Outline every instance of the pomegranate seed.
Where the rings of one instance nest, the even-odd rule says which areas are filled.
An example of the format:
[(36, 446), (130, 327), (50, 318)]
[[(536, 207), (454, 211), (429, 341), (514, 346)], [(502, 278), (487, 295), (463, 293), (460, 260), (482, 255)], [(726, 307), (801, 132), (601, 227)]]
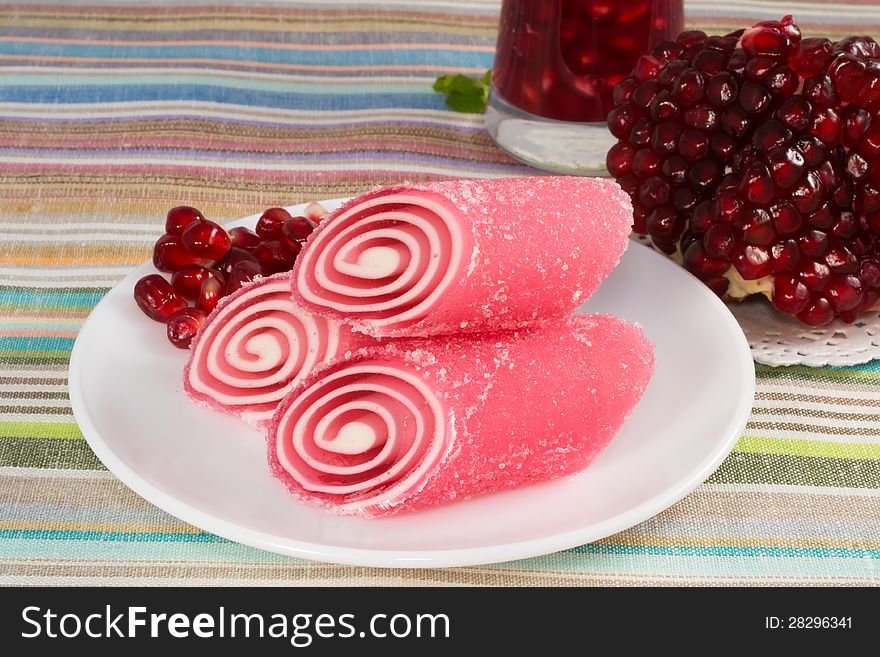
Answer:
[(165, 234), (155, 244), (153, 252), (153, 263), (156, 269), (165, 272), (174, 272), (189, 264), (207, 265), (210, 261), (195, 255), (187, 249), (181, 240), (181, 236)]
[(640, 202), (643, 208), (650, 210), (661, 205), (666, 204), (669, 199), (670, 188), (663, 178), (658, 176), (655, 176), (643, 182), (640, 190), (639, 197)]
[(776, 111), (775, 116), (786, 128), (793, 131), (800, 132), (808, 127), (812, 110), (812, 106), (807, 99), (801, 96), (792, 96), (785, 101), (780, 108)]
[(733, 251), (731, 261), (743, 279), (748, 280), (752, 280), (764, 277), (772, 273), (773, 263), (769, 253), (765, 247), (757, 245), (738, 244)]
[(725, 260), (721, 260), (713, 259), (707, 254), (702, 242), (695, 241), (688, 246), (684, 252), (683, 259), (690, 271), (692, 271), (702, 278), (717, 276), (723, 274), (729, 267), (729, 263)]
[(862, 301), (863, 293), (862, 283), (856, 276), (850, 275), (833, 275), (825, 288), (825, 295), (834, 311), (838, 313), (855, 308)]
[(632, 171), (632, 167), (633, 159), (637, 151), (636, 147), (626, 142), (619, 142), (613, 146), (608, 152), (606, 156), (606, 166), (610, 174), (615, 177), (620, 177)]
[(643, 148), (636, 153), (633, 159), (632, 166), (633, 173), (640, 178), (645, 179), (654, 176), (659, 172), (662, 161), (661, 157), (655, 152), (647, 148)]
[(800, 260), (800, 253), (795, 240), (787, 240), (783, 242), (778, 242), (771, 247), (771, 255), (774, 262), (772, 274), (779, 274), (785, 272), (793, 272), (795, 268)]
[(178, 295), (167, 280), (158, 274), (152, 274), (141, 278), (134, 287), (134, 297), (137, 304), (146, 315), (156, 321), (164, 323), (175, 313), (187, 306), (186, 301)]
[(309, 203), (303, 211), (303, 215), (314, 224), (317, 225), (327, 216), (328, 212), (320, 203), (314, 201)]
[(791, 39), (781, 29), (764, 24), (759, 24), (745, 31), (740, 42), (742, 48), (751, 56), (762, 55), (768, 55), (779, 57), (785, 54), (791, 46)]
[(259, 266), (260, 262), (256, 256), (252, 253), (236, 247), (232, 247), (217, 265), (217, 269), (225, 275), (228, 275), (236, 264), (243, 261), (247, 261)]
[(823, 264), (813, 260), (807, 260), (798, 265), (797, 274), (800, 280), (810, 289), (817, 292), (822, 291), (825, 287), (831, 275), (829, 268)]
[(236, 263), (232, 268), (227, 278), (225, 291), (227, 295), (231, 294), (256, 279), (262, 276), (262, 270), (258, 264), (243, 260)]
[(236, 227), (229, 230), (229, 234), (231, 246), (248, 251), (252, 251), (262, 240), (256, 233), (244, 227)]
[(199, 295), (196, 303), (196, 307), (209, 315), (215, 308), (221, 297), (225, 296), (225, 281), (213, 276), (204, 280), (201, 285)]
[(166, 216), (165, 233), (172, 235), (180, 235), (187, 226), (194, 221), (204, 219), (200, 211), (195, 208), (188, 206), (178, 206), (169, 210)]
[(214, 222), (203, 219), (192, 222), (186, 227), (181, 235), (181, 241), (188, 251), (196, 256), (210, 260), (217, 260), (223, 257), (231, 247), (230, 237), (223, 228)]
[(765, 246), (771, 244), (775, 236), (775, 232), (773, 228), (771, 217), (765, 210), (758, 208), (750, 208), (741, 214), (735, 225), (740, 230), (740, 239), (746, 243)]
[(172, 274), (171, 285), (178, 294), (189, 301), (193, 301), (198, 297), (201, 287), (201, 283), (206, 279), (212, 275), (212, 271), (208, 268), (193, 264), (188, 264)]
[(298, 254), (299, 248), (295, 249), (281, 241), (277, 240), (270, 240), (262, 243), (254, 250), (254, 255), (258, 260), (263, 271), (267, 274), (272, 274), (291, 269)]
[(797, 318), (805, 324), (815, 326), (821, 326), (830, 323), (834, 316), (834, 312), (829, 302), (824, 297), (819, 297), (808, 304), (804, 310), (797, 314)]
[(729, 257), (735, 244), (735, 241), (732, 229), (726, 224), (719, 223), (709, 227), (703, 238), (703, 245), (708, 256), (715, 259), (729, 261)]
[(207, 315), (203, 311), (196, 308), (184, 308), (170, 317), (167, 323), (167, 336), (170, 342), (175, 346), (182, 349), (188, 349), (193, 339), (199, 330), (205, 323)]
[(657, 58), (651, 55), (643, 55), (637, 60), (633, 71), (633, 75), (636, 81), (640, 82), (644, 82), (651, 79), (656, 78), (663, 66), (664, 62)]
[(289, 212), (282, 208), (270, 208), (263, 213), (257, 222), (255, 230), (258, 235), (264, 240), (276, 240), (281, 238), (281, 230), (284, 222), (292, 218)]
[(773, 283), (772, 300), (773, 305), (782, 312), (792, 315), (796, 315), (805, 309), (810, 300), (810, 291), (801, 281), (793, 276), (776, 276)]

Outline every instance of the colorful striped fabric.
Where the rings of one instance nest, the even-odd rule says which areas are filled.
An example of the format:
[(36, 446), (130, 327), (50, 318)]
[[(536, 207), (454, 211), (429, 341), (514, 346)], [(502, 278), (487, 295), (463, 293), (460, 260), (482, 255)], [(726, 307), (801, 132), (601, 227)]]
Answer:
[[(465, 176), (504, 176), (531, 172), (499, 152), (483, 132), (481, 117), (451, 113), (429, 86), (443, 72), (480, 73), (491, 65), (499, 2), (495, 0), (166, 0), (14, 2), (0, 5), (0, 493), (0, 583), (9, 584), (669, 584), (879, 584), (880, 580), (880, 362), (847, 369), (756, 368), (758, 393), (752, 417), (734, 452), (704, 486), (656, 518), (597, 543), (534, 559), (483, 567), (420, 571), (400, 571), (333, 566), (264, 553), (205, 533), (158, 510), (116, 481), (89, 450), (71, 415), (65, 372), (72, 343), (86, 315), (106, 291), (149, 254), (167, 208), (184, 202), (226, 221), (275, 205), (350, 195), (377, 184)], [(687, 4), (689, 25), (719, 31), (789, 12), (811, 34), (880, 33), (880, 6), (870, 0), (774, 2), (701, 0)]]

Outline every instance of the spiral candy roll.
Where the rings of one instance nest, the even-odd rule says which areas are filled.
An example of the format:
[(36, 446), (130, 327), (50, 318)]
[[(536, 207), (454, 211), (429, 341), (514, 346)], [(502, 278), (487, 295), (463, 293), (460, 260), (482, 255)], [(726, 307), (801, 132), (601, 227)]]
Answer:
[(247, 422), (259, 426), (271, 418), (279, 401), (304, 377), (317, 367), (349, 349), (376, 342), (366, 336), (357, 334), (333, 321), (298, 308), (290, 298), (289, 273), (285, 272), (254, 281), (222, 301), (210, 316), (194, 342), (184, 376), (184, 387), (192, 398), (225, 412), (239, 415)]
[(643, 393), (653, 370), (653, 347), (638, 327), (609, 316), (576, 316), (551, 325), (532, 326), (519, 330), (425, 340), (400, 340), (358, 350), (349, 358), (335, 361), (309, 375), (281, 402), (268, 430), (269, 466), (296, 498), (327, 507), (337, 513), (374, 517), (383, 516), (567, 475), (586, 468), (614, 436)]
[(292, 283), (294, 299), (305, 309), (352, 325), (356, 330), (376, 336), (407, 337), (518, 328), (527, 323), (558, 319), (572, 312), (594, 291), (619, 260), (626, 247), (633, 215), (629, 198), (616, 183), (601, 179), (570, 177), (531, 177), (487, 180), (459, 180), (385, 188), (359, 196), (328, 216), (309, 238), (294, 268)]

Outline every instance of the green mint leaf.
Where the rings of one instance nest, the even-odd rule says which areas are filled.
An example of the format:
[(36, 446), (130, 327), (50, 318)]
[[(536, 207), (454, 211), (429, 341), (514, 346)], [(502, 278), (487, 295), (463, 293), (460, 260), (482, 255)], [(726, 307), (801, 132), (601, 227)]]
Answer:
[(462, 75), (445, 75), (438, 78), (433, 85), (433, 91), (447, 95), (446, 104), (455, 111), (467, 113), (481, 113), (485, 111), (488, 99), (491, 71), (487, 71), (483, 78), (477, 79)]

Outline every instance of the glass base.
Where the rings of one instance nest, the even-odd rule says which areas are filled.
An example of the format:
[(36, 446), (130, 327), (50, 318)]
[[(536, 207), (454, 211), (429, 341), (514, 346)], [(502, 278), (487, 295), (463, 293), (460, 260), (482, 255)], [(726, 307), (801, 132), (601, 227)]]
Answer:
[(507, 103), (493, 86), (485, 116), (486, 128), (497, 145), (515, 158), (527, 164), (553, 172), (576, 175), (607, 175), (605, 163), (606, 153), (617, 141), (608, 130), (605, 123), (587, 123), (560, 121), (541, 117), (524, 112)]

